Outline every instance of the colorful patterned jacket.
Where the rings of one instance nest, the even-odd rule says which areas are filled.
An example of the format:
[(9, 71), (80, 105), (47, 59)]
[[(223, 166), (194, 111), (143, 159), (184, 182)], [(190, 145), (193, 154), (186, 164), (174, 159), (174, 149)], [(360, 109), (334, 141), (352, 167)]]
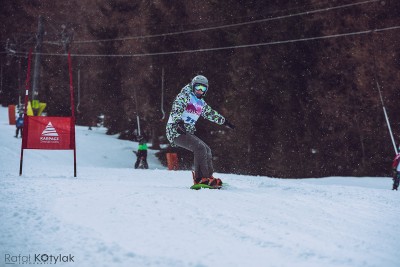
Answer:
[(194, 94), (192, 88), (190, 84), (187, 84), (181, 91), (177, 96), (173, 103), (172, 108), (166, 128), (166, 132), (167, 138), (173, 147), (175, 145), (173, 140), (180, 135), (177, 130), (177, 121), (183, 120), (186, 131), (188, 134), (192, 134), (196, 131), (195, 124), (200, 116), (212, 122), (214, 122), (220, 125), (224, 124), (225, 118), (216, 111), (211, 108), (203, 99), (198, 99)]

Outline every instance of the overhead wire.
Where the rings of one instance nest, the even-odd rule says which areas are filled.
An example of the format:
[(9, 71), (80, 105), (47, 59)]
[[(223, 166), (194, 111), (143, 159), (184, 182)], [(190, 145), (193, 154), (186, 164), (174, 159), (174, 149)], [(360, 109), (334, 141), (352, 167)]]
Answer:
[[(135, 54), (71, 54), (72, 57), (136, 57), (155, 56), (166, 55), (179, 54), (192, 53), (205, 52), (226, 50), (233, 49), (254, 47), (293, 43), (320, 40), (342, 37), (361, 35), (368, 34), (375, 32), (380, 32), (392, 30), (396, 30), (400, 29), (400, 25), (396, 26), (388, 27), (384, 28), (372, 29), (354, 32), (334, 34), (332, 35), (317, 36), (313, 37), (295, 39), (276, 41), (266, 42), (251, 44), (228, 46), (211, 48), (207, 48), (188, 50), (175, 51), (165, 52), (145, 53)], [(50, 56), (66, 56), (66, 54), (45, 53), (41, 53), (41, 55)]]
[(285, 15), (269, 18), (261, 19), (250, 21), (238, 23), (209, 27), (197, 29), (173, 32), (157, 34), (126, 37), (116, 38), (110, 39), (88, 40), (74, 41), (74, 44), (80, 44), (101, 42), (120, 41), (125, 41), (130, 40), (141, 39), (170, 36), (182, 34), (194, 33), (213, 30), (223, 29), (240, 26), (248, 25), (265, 22), (300, 16), (313, 14), (335, 10), (345, 8), (381, 1), (382, 0), (366, 0), (361, 2), (346, 4), (338, 6), (317, 9), (315, 10), (306, 11), (294, 14)]
[[(342, 5), (333, 7), (323, 8), (315, 10), (301, 12), (301, 13), (285, 15), (277, 17), (262, 19), (246, 22), (224, 25), (191, 30), (182, 31), (167, 33), (150, 35), (140, 36), (125, 37), (110, 39), (88, 40), (74, 41), (74, 43), (90, 43), (97, 42), (118, 41), (149, 38), (166, 36), (197, 32), (226, 28), (251, 24), (264, 22), (281, 19), (311, 14), (343, 8), (371, 3), (380, 1), (382, 0), (367, 0), (360, 2)], [(287, 9), (272, 11), (267, 14), (272, 14), (302, 8), (300, 7), (294, 7)], [(194, 24), (197, 25), (215, 23), (222, 22), (220, 21), (215, 21), (211, 22), (207, 22), (199, 24)], [(59, 44), (58, 42), (50, 41), (44, 41), (43, 43), (55, 44)], [(250, 16), (241, 16), (235, 18), (243, 19), (241, 18), (255, 17), (252, 15)], [(321, 5), (329, 2), (318, 3), (318, 5)], [(0, 43), (4, 43), (7, 41), (0, 40)], [(175, 24), (175, 26), (182, 26), (182, 24)], [(194, 25), (192, 24), (185, 24), (188, 25)], [(171, 23), (170, 26), (174, 26)], [(301, 7), (308, 6), (305, 5)]]
[[(165, 55), (189, 53), (203, 52), (223, 50), (232, 49), (254, 47), (298, 42), (315, 40), (332, 38), (353, 35), (366, 34), (375, 31), (382, 31), (398, 29), (399, 26), (394, 26), (392, 27), (347, 33), (324, 36), (311, 37), (307, 38), (268, 42), (252, 44), (230, 46), (210, 48), (164, 52), (127, 54), (71, 54), (71, 56), (78, 57), (137, 57), (150, 56)], [(218, 29), (239, 26), (275, 20), (304, 15), (313, 14), (320, 12), (349, 7), (359, 5), (381, 1), (379, 0), (368, 0), (365, 1), (337, 6), (320, 9), (282, 16), (271, 18), (263, 19), (240, 23), (204, 28), (193, 30), (184, 31), (167, 33), (155, 35), (151, 35), (130, 37), (111, 39), (79, 41), (74, 41), (74, 43), (107, 41), (124, 40), (155, 37), (173, 35), (196, 32)], [(65, 56), (65, 54), (45, 53), (41, 53), (42, 55), (53, 56)], [(7, 51), (0, 53), (1, 54), (7, 53)], [(17, 54), (23, 54), (22, 52)]]
[[(301, 6), (288, 8), (286, 9), (274, 10), (262, 15), (259, 14), (255, 15), (239, 16), (235, 16), (235, 19), (254, 18), (252, 17), (259, 16), (257, 17), (264, 16), (279, 13), (287, 11), (296, 10), (303, 8), (307, 6), (315, 6), (310, 4), (309, 5), (305, 5)], [(197, 26), (202, 25), (219, 23), (227, 21), (233, 19), (222, 19), (224, 20), (213, 21), (209, 21), (200, 23), (178, 24), (169, 24), (167, 25), (172, 27), (178, 26)], [(49, 41), (45, 41), (42, 43), (53, 44), (58, 44), (61, 42)], [(325, 1), (325, 2), (314, 4), (320, 6), (329, 3), (329, 1)], [(156, 23), (150, 23), (146, 24), (138, 24), (137, 26), (149, 25), (153, 25)], [(98, 40), (81, 40), (84, 41), (91, 41), (95, 42)], [(8, 41), (0, 40), (0, 43), (5, 43)], [(64, 22), (58, 21), (59, 24), (65, 24)], [(157, 23), (158, 26), (161, 23)], [(111, 41), (115, 39), (109, 39)], [(50, 26), (52, 26), (53, 27), (51, 23)], [(54, 19), (51, 20), (54, 21)], [(80, 42), (82, 41), (77, 41)]]

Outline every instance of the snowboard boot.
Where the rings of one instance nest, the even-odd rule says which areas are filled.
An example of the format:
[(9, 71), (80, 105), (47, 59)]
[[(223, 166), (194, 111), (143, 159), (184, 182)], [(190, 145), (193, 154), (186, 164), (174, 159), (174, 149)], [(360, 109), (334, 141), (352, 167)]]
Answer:
[(193, 184), (203, 184), (211, 186), (221, 187), (222, 185), (223, 184), (221, 179), (217, 178), (216, 178), (212, 176), (209, 178), (196, 178), (195, 172), (193, 170), (192, 172)]
[(211, 177), (211, 178), (216, 180), (216, 185), (218, 186), (222, 186), (223, 183), (221, 179), (220, 178), (216, 178), (212, 176)]
[(203, 184), (211, 186), (218, 186), (217, 181), (217, 179), (213, 178), (201, 178), (200, 182), (198, 183)]
[(208, 179), (210, 178), (197, 178), (195, 173), (196, 172), (192, 171), (193, 184), (197, 184), (201, 183), (202, 184), (207, 184), (208, 186), (209, 182)]

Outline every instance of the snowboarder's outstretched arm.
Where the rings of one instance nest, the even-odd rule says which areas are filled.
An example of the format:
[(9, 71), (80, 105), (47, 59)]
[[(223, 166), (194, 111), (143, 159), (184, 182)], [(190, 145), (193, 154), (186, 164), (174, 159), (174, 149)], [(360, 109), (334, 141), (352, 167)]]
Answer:
[(206, 104), (203, 109), (202, 116), (210, 121), (214, 122), (220, 125), (224, 125), (231, 129), (235, 129), (235, 126), (229, 122), (226, 118), (221, 115), (216, 111), (212, 109), (209, 105)]
[(203, 117), (208, 120), (212, 122), (214, 122), (220, 125), (222, 125), (225, 123), (226, 119), (220, 114), (216, 111), (211, 108), (208, 104), (206, 104), (203, 109), (201, 115)]

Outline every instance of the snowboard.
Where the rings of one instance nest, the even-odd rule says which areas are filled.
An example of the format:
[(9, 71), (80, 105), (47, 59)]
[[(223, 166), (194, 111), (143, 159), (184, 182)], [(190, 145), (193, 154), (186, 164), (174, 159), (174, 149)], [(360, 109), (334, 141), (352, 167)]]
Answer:
[(221, 186), (212, 186), (204, 184), (197, 184), (193, 185), (189, 188), (191, 189), (198, 190), (203, 188), (208, 189), (220, 189), (223, 187)]

